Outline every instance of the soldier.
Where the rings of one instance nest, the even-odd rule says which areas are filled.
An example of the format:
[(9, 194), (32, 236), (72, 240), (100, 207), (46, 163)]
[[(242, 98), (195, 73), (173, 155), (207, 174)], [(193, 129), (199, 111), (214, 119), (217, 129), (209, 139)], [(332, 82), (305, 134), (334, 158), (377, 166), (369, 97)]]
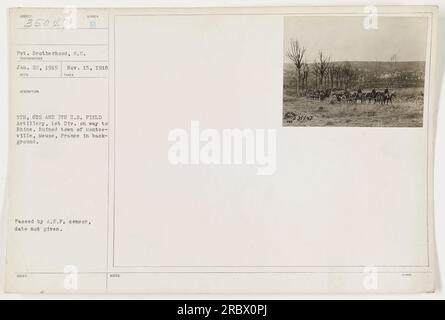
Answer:
[(363, 104), (363, 93), (361, 88), (359, 88), (357, 92), (356, 101), (356, 103), (359, 99), (361, 104), (362, 102)]
[(376, 102), (376, 98), (377, 92), (375, 88), (373, 88), (371, 92), (371, 93), (368, 98), (368, 102), (371, 103), (373, 100), (375, 104)]
[(383, 102), (384, 104), (389, 103), (391, 99), (391, 94), (390, 96), (389, 90), (387, 87), (384, 92), (384, 98)]

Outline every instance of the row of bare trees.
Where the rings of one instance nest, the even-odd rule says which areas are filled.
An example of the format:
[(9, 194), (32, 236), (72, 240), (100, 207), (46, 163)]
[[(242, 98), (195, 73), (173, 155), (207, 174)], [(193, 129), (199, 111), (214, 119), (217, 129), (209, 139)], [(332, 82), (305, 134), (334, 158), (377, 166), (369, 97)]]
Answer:
[[(358, 73), (352, 66), (350, 62), (345, 62), (341, 63), (337, 62), (332, 62), (329, 56), (320, 51), (316, 59), (312, 64), (308, 64), (305, 59), (306, 48), (300, 45), (298, 40), (293, 40), (287, 53), (288, 58), (291, 60), (295, 67), (296, 73), (296, 91), (298, 96), (300, 96), (302, 90), (306, 91), (312, 88), (318, 89), (321, 88), (338, 88), (347, 89), (352, 87), (356, 82)], [(311, 74), (313, 78), (309, 79)]]
[(296, 92), (297, 96), (300, 96), (301, 80), (301, 74), (303, 68), (304, 72), (304, 78), (303, 82), (307, 80), (308, 72), (306, 73), (304, 69), (308, 67), (307, 66), (303, 61), (306, 50), (304, 47), (300, 46), (298, 40), (295, 40), (291, 42), (290, 47), (287, 53), (288, 58), (294, 63), (296, 70), (297, 75), (296, 76), (297, 83), (296, 84)]

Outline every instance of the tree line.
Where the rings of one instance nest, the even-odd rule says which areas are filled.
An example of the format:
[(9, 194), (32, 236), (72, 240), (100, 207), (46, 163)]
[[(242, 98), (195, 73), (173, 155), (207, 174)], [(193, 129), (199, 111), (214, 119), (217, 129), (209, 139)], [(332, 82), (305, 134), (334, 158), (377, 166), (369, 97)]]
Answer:
[(295, 67), (296, 75), (296, 91), (298, 96), (300, 96), (303, 90), (305, 92), (311, 89), (318, 89), (335, 88), (348, 89), (355, 85), (358, 79), (358, 73), (357, 71), (350, 62), (332, 62), (329, 56), (320, 51), (313, 63), (310, 64), (305, 61), (306, 48), (300, 45), (298, 40), (294, 40), (290, 43), (290, 47), (287, 52), (287, 57), (291, 60)]

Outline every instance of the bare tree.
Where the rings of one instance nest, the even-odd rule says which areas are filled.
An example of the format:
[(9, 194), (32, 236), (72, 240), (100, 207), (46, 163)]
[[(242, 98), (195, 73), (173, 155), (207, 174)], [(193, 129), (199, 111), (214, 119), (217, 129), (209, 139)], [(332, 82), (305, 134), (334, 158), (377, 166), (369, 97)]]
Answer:
[(392, 65), (392, 73), (390, 77), (389, 83), (392, 87), (393, 79), (393, 78), (397, 70), (398, 54), (397, 52), (390, 57), (390, 61)]
[(320, 51), (317, 62), (318, 67), (318, 71), (321, 85), (323, 85), (325, 77), (327, 77), (327, 75), (330, 65), (330, 58), (326, 56), (324, 56), (322, 51)]
[(314, 76), (315, 80), (315, 89), (318, 89), (319, 81), (319, 63), (316, 61), (314, 61), (313, 66), (312, 72)]
[(390, 57), (390, 61), (392, 64), (392, 65), (394, 69), (398, 61), (398, 54), (396, 54), (398, 53), (394, 54)]
[(340, 84), (341, 78), (341, 66), (338, 64), (332, 64), (330, 69), (331, 73), (332, 81), (332, 85), (334, 88), (334, 81), (335, 83), (335, 87), (338, 88), (340, 87), (341, 83)]
[(307, 92), (308, 89), (308, 85), (309, 69), (309, 65), (305, 62), (304, 61), (303, 70), (303, 86)]
[(354, 79), (355, 79), (356, 73), (352, 66), (353, 65), (349, 62), (345, 62), (342, 67), (342, 73), (344, 81), (344, 87), (345, 89), (349, 89), (351, 86)]
[(294, 40), (290, 42), (290, 47), (287, 53), (288, 58), (294, 63), (296, 69), (297, 75), (296, 77), (297, 81), (297, 96), (301, 95), (300, 94), (300, 88), (301, 70), (303, 66), (303, 60), (306, 49), (299, 44), (298, 40)]

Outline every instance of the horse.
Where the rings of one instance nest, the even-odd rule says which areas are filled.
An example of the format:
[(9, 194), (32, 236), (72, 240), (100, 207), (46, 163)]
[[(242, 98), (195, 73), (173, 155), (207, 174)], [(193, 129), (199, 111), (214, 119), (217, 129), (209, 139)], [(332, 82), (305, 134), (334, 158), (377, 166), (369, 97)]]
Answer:
[(376, 100), (376, 93), (377, 93), (375, 89), (374, 89), (370, 92), (366, 93), (365, 97), (365, 101), (368, 101), (366, 102), (371, 103), (373, 101), (375, 104)]
[(320, 90), (319, 96), (319, 100), (322, 101), (327, 98), (331, 96), (331, 89), (328, 89), (324, 90)]
[(396, 98), (396, 94), (395, 93), (391, 93), (387, 92), (388, 93), (385, 93), (383, 101), (383, 104), (391, 104), (392, 106), (393, 102), (393, 99)]
[(384, 103), (384, 99), (385, 95), (384, 92), (376, 92), (375, 99), (375, 103), (379, 103), (382, 104)]
[(361, 89), (359, 89), (356, 95), (355, 102), (361, 101), (360, 102), (362, 105), (364, 101), (365, 103), (366, 101), (366, 94), (361, 91)]

